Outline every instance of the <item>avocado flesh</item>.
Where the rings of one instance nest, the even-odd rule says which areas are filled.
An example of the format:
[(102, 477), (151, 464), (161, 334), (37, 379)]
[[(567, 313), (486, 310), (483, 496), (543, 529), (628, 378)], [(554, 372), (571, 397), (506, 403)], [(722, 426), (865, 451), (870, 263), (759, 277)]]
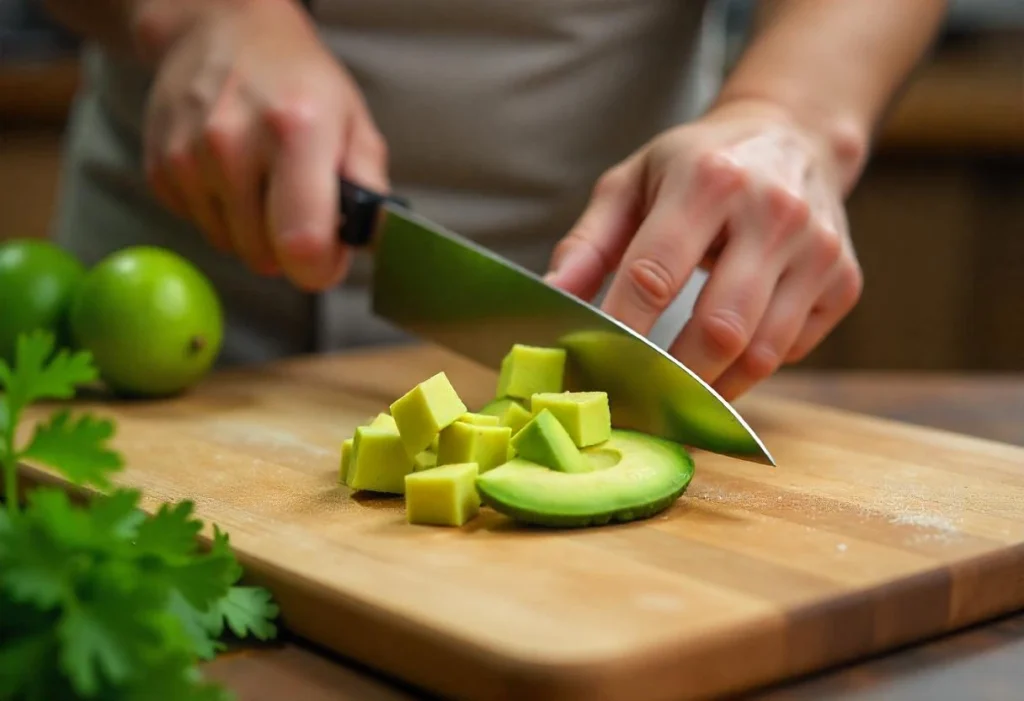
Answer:
[(517, 458), (480, 475), (475, 482), (482, 502), (497, 511), (524, 523), (542, 526), (570, 528), (602, 525), (648, 518), (667, 508), (681, 496), (691, 481), (694, 471), (693, 459), (683, 446), (657, 437), (633, 431), (613, 429), (607, 442), (580, 451), (592, 462), (594, 469), (580, 473), (560, 472)]

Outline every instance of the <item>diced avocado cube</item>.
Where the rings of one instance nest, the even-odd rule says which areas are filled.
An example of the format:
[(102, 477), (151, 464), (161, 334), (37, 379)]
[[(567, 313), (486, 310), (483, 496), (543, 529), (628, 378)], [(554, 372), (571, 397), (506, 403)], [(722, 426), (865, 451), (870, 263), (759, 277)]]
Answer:
[(574, 443), (570, 435), (550, 410), (544, 409), (538, 413), (512, 438), (511, 443), (519, 458), (555, 470), (568, 473), (585, 472), (591, 469), (590, 463), (586, 460)]
[(434, 438), (442, 429), (456, 421), (458, 417), (467, 412), (467, 408), (443, 371), (422, 382), (391, 404), (390, 409), (409, 458), (429, 448)]
[(499, 425), (510, 427), (514, 436), (532, 417), (532, 413), (517, 400), (510, 398), (503, 398), (491, 401), (480, 410), (480, 414), (487, 414), (499, 417)]
[(427, 450), (420, 453), (414, 458), (414, 471), (420, 471), (434, 468), (437, 464), (437, 456), (435, 452)]
[(371, 428), (387, 430), (394, 432), (398, 432), (397, 424), (392, 416), (386, 413), (381, 412), (368, 424)]
[(386, 493), (400, 494), (404, 493), (404, 476), (414, 471), (414, 462), (406, 452), (405, 447), (399, 434), (383, 429), (376, 429), (368, 427), (358, 427), (355, 435), (348, 470), (348, 484), (352, 489)]
[(545, 409), (549, 410), (567, 431), (577, 447), (581, 448), (595, 445), (609, 439), (611, 434), (611, 420), (607, 393), (592, 391), (586, 392), (539, 393), (531, 397), (531, 409), (535, 415)]
[(474, 463), (462, 463), (442, 466), (429, 470), (410, 474), (405, 477), (405, 496), (407, 520), (410, 524), (460, 527), (479, 513), (480, 499), (475, 484), (479, 467)]
[(441, 431), (437, 456), (437, 465), (442, 466), (452, 464), (472, 462), (477, 464), (480, 474), (507, 462), (511, 432), (509, 427), (476, 425), (458, 421)]
[(564, 371), (566, 359), (565, 349), (539, 347), (516, 344), (502, 360), (497, 387), (496, 398), (500, 399), (508, 397), (527, 399), (536, 393), (551, 392), (561, 392), (563, 388)]
[(343, 440), (341, 452), (339, 475), (339, 484), (347, 484), (347, 478), (354, 441), (354, 437)]
[(475, 425), (496, 426), (500, 425), (499, 417), (482, 413), (474, 413), (468, 412), (461, 415), (457, 420), (458, 421)]

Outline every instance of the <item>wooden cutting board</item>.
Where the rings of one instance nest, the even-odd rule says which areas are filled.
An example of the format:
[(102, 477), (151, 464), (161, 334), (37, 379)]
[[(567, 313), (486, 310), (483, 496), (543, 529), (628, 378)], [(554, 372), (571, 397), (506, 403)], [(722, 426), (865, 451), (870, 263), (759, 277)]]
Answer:
[(148, 508), (163, 500), (193, 499), (200, 516), (227, 529), (252, 578), (273, 589), (287, 625), (302, 636), (449, 698), (614, 701), (706, 698), (817, 669), (942, 632), (1024, 606), (1024, 449), (753, 394), (737, 404), (777, 458), (777, 469), (699, 452), (691, 488), (671, 510), (649, 521), (582, 531), (526, 531), (490, 510), (461, 530), (406, 525), (400, 498), (355, 498), (336, 482), (341, 440), (414, 384), (443, 369), (471, 406), (491, 398), (495, 375), (436, 349), (408, 347), (389, 351), (306, 359), (216, 375), (188, 397), (153, 403), (93, 403), (87, 406), (119, 421), (117, 444), (130, 466), (121, 481), (145, 489)]

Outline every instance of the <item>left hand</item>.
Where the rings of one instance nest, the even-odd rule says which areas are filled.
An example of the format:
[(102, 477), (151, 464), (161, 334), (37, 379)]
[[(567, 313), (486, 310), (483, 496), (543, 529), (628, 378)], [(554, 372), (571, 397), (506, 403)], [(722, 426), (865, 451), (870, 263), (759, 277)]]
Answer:
[(734, 399), (788, 362), (797, 362), (810, 352), (856, 304), (862, 288), (862, 274), (851, 242), (843, 204), (843, 174), (822, 138), (770, 105), (744, 101), (724, 104), (697, 121), (663, 133), (604, 174), (595, 187), (589, 205), (568, 235), (556, 247), (547, 279), (551, 284), (591, 301), (609, 273), (616, 271), (602, 309), (644, 336), (677, 296), (698, 265), (710, 272), (690, 318), (668, 351), (729, 399)]

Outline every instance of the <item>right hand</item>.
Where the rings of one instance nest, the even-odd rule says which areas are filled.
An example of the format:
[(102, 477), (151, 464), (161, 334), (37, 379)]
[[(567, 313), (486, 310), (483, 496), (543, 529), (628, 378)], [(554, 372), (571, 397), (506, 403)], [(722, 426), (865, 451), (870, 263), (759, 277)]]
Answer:
[(176, 213), (196, 224), (215, 248), (238, 255), (254, 272), (266, 275), (282, 274), (307, 292), (323, 290), (339, 282), (347, 271), (352, 254), (339, 240), (339, 175), (382, 192), (388, 189), (386, 143), (376, 127), (354, 80), (318, 40), (315, 28), (296, 1), (288, 0), (251, 0), (245, 2), (149, 0), (137, 19), (138, 32), (153, 45), (157, 71), (146, 111), (144, 157), (148, 180), (158, 198)]

